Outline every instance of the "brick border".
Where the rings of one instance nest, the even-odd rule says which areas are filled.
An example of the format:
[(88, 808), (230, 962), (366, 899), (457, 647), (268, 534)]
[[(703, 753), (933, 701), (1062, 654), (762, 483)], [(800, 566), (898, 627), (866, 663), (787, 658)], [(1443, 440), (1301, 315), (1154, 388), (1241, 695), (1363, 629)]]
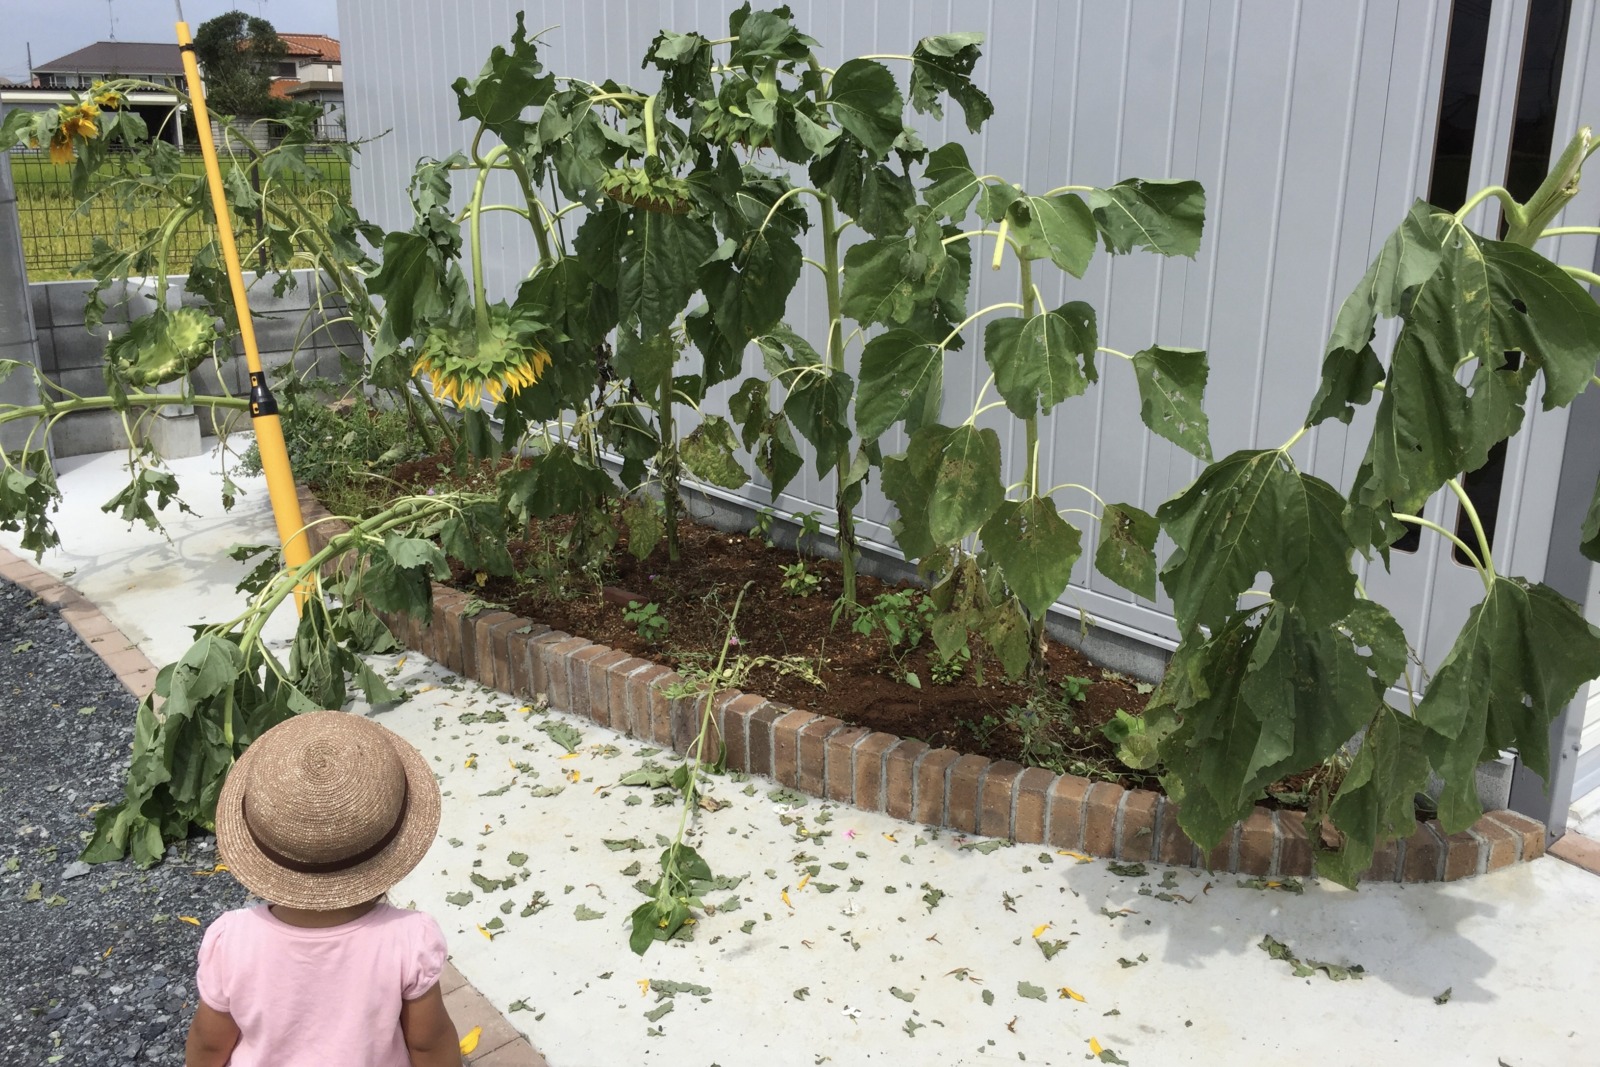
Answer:
[[(4, 547), (0, 547), (0, 575), (58, 609), (63, 619), (91, 651), (95, 652), (132, 694), (141, 701), (153, 691), (158, 670), (145, 655), (102, 611), (77, 591)], [(476, 1026), (482, 1026), (479, 1045), (463, 1062), (474, 1067), (549, 1067), (523, 1034), (451, 964), (447, 965), (440, 978), (441, 993), (459, 1034), (464, 1034)], [(417, 628), (392, 620), (397, 638), (414, 647), (419, 643)]]
[[(1305, 877), (1313, 874), (1313, 852), (1301, 813), (1258, 807), (1215, 849), (1206, 855), (1181, 831), (1177, 806), (1160, 793), (1031, 769), (853, 727), (835, 718), (727, 690), (714, 697), (712, 740), (726, 746), (728, 767), (769, 777), (805, 793), (906, 820), (1128, 861), (1148, 861), (1265, 877)], [(427, 624), (379, 611), (396, 635), (457, 673), (523, 697), (543, 693), (551, 706), (682, 753), (697, 730), (703, 697), (668, 697), (668, 689), (683, 679), (668, 669), (499, 610), (465, 616), (466, 595), (435, 584), (433, 620)], [(1412, 836), (1379, 849), (1362, 880), (1412, 883), (1446, 881), (1487, 873), (1545, 854), (1545, 826), (1513, 811), (1488, 812), (1462, 834), (1446, 835), (1437, 820), (1422, 822)], [(321, 550), (343, 527), (303, 488), (300, 501), (314, 550)], [(531, 664), (519, 689), (516, 663)]]

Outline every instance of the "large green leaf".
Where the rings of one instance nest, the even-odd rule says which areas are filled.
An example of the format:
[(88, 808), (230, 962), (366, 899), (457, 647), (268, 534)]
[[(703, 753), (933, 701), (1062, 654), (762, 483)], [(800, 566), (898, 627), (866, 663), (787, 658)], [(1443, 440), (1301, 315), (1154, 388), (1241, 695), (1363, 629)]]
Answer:
[(1322, 370), (1322, 381), (1306, 423), (1313, 426), (1331, 417), (1348, 424), (1357, 406), (1368, 402), (1374, 385), (1384, 379), (1383, 367), (1371, 347), (1377, 317), (1398, 315), (1404, 294), (1430, 277), (1439, 266), (1442, 251), (1439, 238), (1430, 220), (1434, 209), (1419, 200), (1398, 228), (1387, 239), (1378, 256), (1341, 307), (1328, 343)]
[(1141, 417), (1148, 428), (1204, 461), (1211, 461), (1208, 421), (1203, 406), (1208, 370), (1206, 355), (1202, 350), (1156, 346), (1135, 354), (1133, 364), (1141, 399)]
[(714, 97), (715, 89), (711, 75), (713, 61), (712, 46), (706, 38), (696, 33), (683, 34), (662, 30), (647, 49), (644, 64), (654, 66), (662, 71), (660, 98), (677, 115), (688, 117), (698, 99)]
[(937, 300), (949, 274), (956, 269), (956, 261), (945, 251), (943, 230), (930, 210), (918, 208), (911, 231), (870, 240), (851, 246), (844, 258), (844, 280), (841, 309), (843, 314), (865, 325), (876, 324), (903, 325), (910, 321), (917, 307)]
[(748, 1), (729, 15), (729, 33), (734, 38), (730, 54), (730, 64), (743, 66), (750, 70), (763, 65), (764, 60), (803, 60), (819, 43), (795, 28), (790, 10), (786, 6), (771, 10), (752, 11)]
[(425, 619), (431, 610), (431, 580), (449, 577), (449, 567), (442, 551), (432, 541), (389, 533), (381, 546), (368, 546), (369, 563), (361, 574), (358, 587), (361, 598), (374, 610), (408, 613)]
[(1094, 372), (1093, 359), (1099, 342), (1094, 309), (1083, 301), (1074, 301), (1026, 319), (1014, 316), (993, 320), (985, 329), (984, 355), (995, 374), (995, 386), (1015, 416), (1026, 419), (1047, 413), (1064, 399), (1083, 394)]
[(508, 513), (524, 522), (528, 517), (549, 518), (558, 514), (575, 514), (614, 494), (616, 486), (605, 472), (588, 464), (569, 446), (561, 444), (530, 460), (520, 469), (501, 476), (499, 486), (501, 503)]
[(695, 476), (725, 489), (739, 489), (749, 480), (749, 476), (739, 464), (735, 456), (737, 442), (731, 425), (721, 416), (710, 415), (680, 443), (680, 455), (685, 467)]
[(970, 75), (980, 54), (985, 35), (977, 32), (956, 32), (922, 38), (912, 52), (913, 65), (910, 80), (910, 102), (915, 110), (943, 118), (943, 112), (939, 99), (941, 93), (949, 95), (961, 107), (969, 131), (976, 133), (993, 113), (993, 102), (971, 82)]
[(965, 148), (960, 143), (950, 142), (936, 149), (929, 155), (924, 172), (929, 184), (922, 190), (923, 201), (938, 215), (958, 224), (965, 220), (972, 202), (984, 188), (984, 184), (969, 163)]
[(1048, 197), (1025, 196), (1009, 204), (1007, 214), (1019, 254), (1025, 259), (1034, 260), (1047, 258), (1075, 277), (1082, 277), (1094, 253), (1097, 237), (1097, 229), (1090, 209), (1077, 194), (1071, 192)]
[(1265, 570), (1272, 578), (1270, 592), (1276, 601), (1293, 606), (1313, 625), (1326, 625), (1347, 615), (1354, 601), (1355, 577), (1348, 564), (1351, 546), (1342, 522), (1344, 501), (1332, 485), (1297, 470), (1287, 455), (1276, 450), (1235, 452), (1207, 468), (1184, 493), (1162, 505), (1156, 514), (1177, 547), (1160, 574), (1163, 585), (1172, 598), (1179, 627), (1186, 634), (1198, 625), (1216, 630), (1234, 614), (1239, 597), (1254, 586), (1256, 576)]
[(1080, 552), (1080, 531), (1060, 517), (1051, 500), (1032, 496), (1028, 500), (1003, 502), (981, 528), (982, 547), (1000, 568), (1007, 586), (1034, 618), (1040, 618), (1065, 590)]
[[(1180, 824), (1204, 848), (1212, 848), (1234, 822), (1247, 815), (1268, 784), (1287, 774), (1313, 767), (1334, 754), (1367, 723), (1380, 706), (1385, 682), (1373, 673), (1374, 657), (1360, 655), (1348, 629), (1311, 621), (1289, 604), (1274, 602), (1265, 608), (1235, 612), (1204, 645), (1199, 657), (1189, 661), (1190, 683), (1186, 691), (1163, 686), (1156, 703), (1177, 713), (1179, 724), (1160, 741), (1164, 784), (1181, 807)], [(1394, 650), (1385, 649), (1385, 666)]]
[(1192, 258), (1198, 250), (1204, 225), (1205, 197), (1203, 187), (1193, 180), (1150, 180), (1134, 178), (1122, 181), (1111, 187), (1094, 189), (1087, 195), (1093, 217), (1108, 251), (1122, 255), (1138, 247), (1167, 256), (1180, 255)]
[(447, 554), (459, 560), (468, 570), (502, 576), (514, 574), (515, 566), (506, 547), (506, 533), (503, 511), (494, 503), (467, 504), (444, 522), (439, 531), (440, 545)]
[(1416, 797), (1429, 781), (1429, 764), (1423, 746), (1427, 730), (1414, 719), (1389, 708), (1382, 708), (1371, 723), (1328, 810), (1328, 819), (1344, 836), (1342, 846), (1337, 852), (1319, 848), (1315, 856), (1317, 873), (1351, 888), (1370, 866), (1377, 846), (1384, 840), (1408, 838), (1415, 830)]
[(896, 423), (915, 414), (929, 403), (930, 390), (935, 390), (941, 379), (943, 352), (936, 343), (927, 341), (913, 331), (898, 328), (875, 337), (866, 344), (862, 352), (858, 393), (855, 412), (857, 432), (863, 442), (873, 442)]
[(801, 249), (791, 238), (769, 228), (748, 237), (741, 246), (730, 240), (723, 242), (701, 270), (701, 283), (717, 323), (730, 343), (740, 349), (751, 340), (769, 331), (781, 320), (791, 292), (799, 278), (802, 264)]
[(638, 209), (631, 212), (617, 248), (619, 260), (617, 289), (620, 322), (637, 320), (640, 336), (651, 336), (667, 331), (686, 307), (698, 284), (699, 268), (718, 246), (710, 225), (698, 216), (665, 214)]
[(1472, 612), (1451, 650), (1432, 677), (1415, 716), (1429, 731), (1424, 747), (1435, 770), (1444, 778), (1444, 790), (1439, 799), (1439, 819), (1449, 833), (1463, 830), (1481, 815), (1473, 770), (1480, 762), (1495, 758), (1502, 749), (1515, 748), (1524, 764), (1543, 775), (1549, 766), (1548, 724), (1584, 683), (1600, 675), (1600, 630), (1585, 620), (1577, 606), (1549, 587), (1500, 576)]
[(443, 274), (437, 249), (426, 237), (411, 231), (389, 233), (383, 238), (380, 267), (367, 281), (368, 293), (384, 298), (384, 315), (395, 338), (400, 341), (415, 334), (420, 323), (444, 310)]
[(854, 385), (847, 372), (822, 368), (814, 372), (803, 373), (794, 377), (784, 404), (784, 411), (795, 428), (814, 447), (816, 466), (819, 475), (825, 473), (836, 465), (840, 451), (850, 444), (851, 436), (847, 415)]
[(966, 425), (952, 429), (937, 424), (923, 427), (912, 435), (906, 455), (885, 461), (883, 489), (901, 512), (897, 540), (911, 558), (923, 558), (937, 546), (952, 545), (980, 529), (1004, 501), (999, 439), (995, 431)]
[(1481, 239), (1490, 289), (1496, 334), (1504, 348), (1522, 351), (1545, 375), (1544, 410), (1569, 405), (1590, 383), (1595, 372), (1600, 333), (1600, 307), (1585, 287), (1554, 263), (1533, 250), (1517, 244)]
[(1106, 504), (1100, 518), (1100, 533), (1094, 562), (1097, 570), (1118, 585), (1150, 601), (1156, 600), (1156, 567), (1155, 546), (1160, 530), (1159, 521), (1153, 516), (1129, 504)]
[(518, 147), (525, 143), (524, 124), (519, 119), (525, 108), (541, 106), (554, 88), (556, 77), (545, 72), (537, 57), (537, 41), (527, 38), (523, 11), (517, 11), (510, 52), (498, 44), (492, 49), (488, 60), (476, 79), (458, 78), (452, 86), (457, 96), (462, 120), (481, 122), (508, 144)]
[(810, 163), (809, 174), (813, 185), (834, 199), (838, 208), (868, 234), (875, 237), (891, 236), (903, 233), (907, 227), (907, 216), (916, 203), (915, 189), (906, 175), (895, 171), (885, 162), (876, 161), (871, 154), (856, 138), (844, 132), (831, 151)]
[(904, 101), (893, 75), (883, 64), (867, 59), (850, 59), (837, 69), (828, 88), (827, 102), (837, 122), (861, 142), (876, 159), (883, 159), (903, 130), (902, 117)]

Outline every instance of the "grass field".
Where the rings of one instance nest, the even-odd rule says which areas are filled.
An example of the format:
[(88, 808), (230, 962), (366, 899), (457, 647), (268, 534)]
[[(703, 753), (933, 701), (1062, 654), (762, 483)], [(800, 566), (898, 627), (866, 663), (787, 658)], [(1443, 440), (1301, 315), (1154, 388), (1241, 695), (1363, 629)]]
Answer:
[[(44, 155), (12, 153), (10, 163), (15, 188), (25, 263), (30, 281), (61, 280), (89, 276), (78, 268), (92, 253), (94, 238), (103, 238), (114, 246), (132, 241), (165, 219), (169, 202), (154, 197), (148, 206), (123, 207), (110, 197), (95, 197), (81, 206), (70, 192), (70, 167), (52, 165)], [(308, 162), (324, 179), (306, 183), (301, 192), (328, 211), (335, 200), (349, 203), (349, 167), (340, 159), (315, 159)], [(191, 219), (176, 231), (169, 260), (175, 270), (181, 271), (191, 256), (211, 239), (210, 228), (198, 219)], [(183, 160), (182, 172), (194, 175), (203, 173), (201, 160), (197, 156)], [(247, 252), (255, 238), (253, 232), (239, 232), (241, 252)]]

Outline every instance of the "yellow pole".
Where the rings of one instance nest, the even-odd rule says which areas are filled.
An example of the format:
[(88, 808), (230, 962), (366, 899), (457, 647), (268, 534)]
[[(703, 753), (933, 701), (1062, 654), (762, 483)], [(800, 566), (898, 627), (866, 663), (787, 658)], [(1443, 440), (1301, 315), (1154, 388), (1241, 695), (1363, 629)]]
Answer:
[[(262, 368), (230, 216), (210, 127), (210, 122), (189, 27), (180, 17), (176, 32), (190, 97), (220, 243), (225, 262), (251, 384), (249, 402), (256, 439), (286, 565), (293, 567), (306, 563), (311, 556), (277, 408)], [(296, 594), (297, 607), (301, 606), (307, 591), (302, 588)]]

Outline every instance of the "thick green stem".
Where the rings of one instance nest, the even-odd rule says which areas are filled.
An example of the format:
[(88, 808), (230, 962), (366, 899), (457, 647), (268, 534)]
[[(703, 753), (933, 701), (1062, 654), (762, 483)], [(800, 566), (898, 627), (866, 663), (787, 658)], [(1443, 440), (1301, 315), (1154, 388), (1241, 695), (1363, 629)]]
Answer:
[(0, 412), (0, 425), (25, 418), (57, 417), (71, 412), (114, 409), (121, 403), (137, 407), (152, 408), (174, 405), (187, 405), (201, 407), (248, 410), (249, 399), (219, 396), (134, 393), (119, 400), (110, 396), (83, 397), (51, 401), (47, 404), (12, 407)]
[[(842, 338), (839, 237), (842, 228), (837, 223), (832, 197), (819, 197), (825, 266), (824, 285), (829, 321), (826, 352), (830, 370), (841, 371), (845, 368)], [(856, 542), (852, 509), (848, 501), (848, 478), (851, 466), (850, 443), (840, 445), (835, 465), (837, 534), (836, 541), (842, 567), (844, 603), (853, 606), (856, 602)]]
[(678, 523), (678, 453), (675, 439), (673, 385), (670, 369), (661, 383), (658, 405), (658, 414), (663, 461), (661, 465), (661, 483), (665, 532), (670, 562), (677, 562), (679, 558)]
[[(1039, 684), (1046, 678), (1048, 668), (1045, 656), (1045, 624), (1048, 612), (1040, 612), (1030, 623), (1028, 678)], [(1024, 420), (1026, 435), (1026, 454), (1023, 486), (1028, 499), (1038, 495), (1038, 453), (1039, 443), (1037, 414)], [(1036, 292), (1032, 281), (1031, 260), (1018, 256), (1021, 293), (1021, 312), (1024, 320), (1031, 319), (1036, 313)], [(997, 244), (997, 261), (999, 251), (1005, 247), (1003, 242)]]
[(1449, 479), (1446, 484), (1456, 496), (1463, 511), (1467, 516), (1478, 542), (1480, 559), (1480, 568), (1489, 582), (1496, 578), (1489, 542), (1478, 511), (1458, 479)]
[(554, 257), (547, 233), (547, 224), (542, 218), (549, 213), (534, 193), (531, 178), (525, 163), (517, 153), (509, 153), (508, 159), (528, 205), (528, 219), (532, 227), (540, 255), (539, 266), (544, 266), (554, 261)]
[(488, 176), (496, 160), (508, 153), (510, 148), (502, 144), (490, 150), (479, 169), (470, 204), (470, 227), (469, 231), (472, 265), (472, 285), (475, 320), (480, 341), (488, 336), (490, 326), (484, 276), (481, 236), (482, 201)]

